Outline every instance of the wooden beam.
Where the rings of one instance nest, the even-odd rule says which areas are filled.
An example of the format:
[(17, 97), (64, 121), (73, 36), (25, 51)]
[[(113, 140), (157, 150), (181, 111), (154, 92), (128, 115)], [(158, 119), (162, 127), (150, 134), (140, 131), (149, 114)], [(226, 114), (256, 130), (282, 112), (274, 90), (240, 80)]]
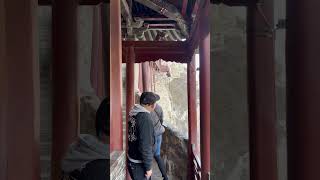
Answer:
[(0, 136), (0, 169), (0, 179), (13, 180), (40, 180), (40, 155), (39, 151), (40, 143), (40, 81), (38, 51), (38, 20), (37, 1), (33, 0), (0, 0), (0, 80)]
[(111, 127), (110, 136), (110, 151), (123, 151), (123, 135), (122, 128), (123, 130), (122, 113), (122, 83), (121, 62), (122, 58), (121, 23), (121, 4), (119, 0), (112, 0), (110, 4), (110, 32), (111, 36), (110, 37), (110, 88), (110, 104), (112, 104), (110, 111), (110, 129)]
[(55, 0), (52, 9), (53, 35), (52, 33), (53, 45), (53, 64), (52, 69), (53, 92), (52, 121), (52, 142), (51, 169), (51, 180), (59, 180), (61, 173), (61, 162), (69, 146), (77, 137), (79, 133), (79, 104), (78, 81), (79, 83), (78, 74), (78, 63), (77, 59), (78, 57), (77, 38), (78, 40), (77, 31), (77, 19), (78, 5), (75, 1)]
[(199, 25), (200, 15), (201, 11), (208, 11), (208, 7), (204, 6), (207, 1), (209, 1), (210, 0), (199, 1), (200, 0), (196, 1), (194, 6), (193, 13), (196, 13), (196, 16), (193, 24), (191, 28), (190, 35), (190, 37), (187, 42), (188, 44), (189, 52), (188, 56), (192, 57), (196, 48), (198, 47), (199, 43)]
[(259, 1), (257, 0), (231, 0), (227, 1), (223, 0), (210, 0), (212, 4), (224, 4), (230, 6), (246, 6), (251, 3), (256, 3)]
[[(100, 3), (110, 3), (110, 0), (78, 0), (79, 5), (96, 5)], [(38, 0), (38, 5), (45, 6), (53, 5), (52, 4), (53, 0)]]
[(183, 17), (186, 17), (186, 13), (188, 4), (188, 0), (183, 0), (181, 13)]
[(121, 0), (121, 13), (123, 17), (126, 21), (126, 25), (125, 26), (127, 29), (127, 33), (132, 39), (133, 33), (133, 26), (132, 28), (133, 19), (132, 17), (130, 8), (127, 2), (127, 0)]
[[(275, 49), (274, 45), (275, 41), (273, 36), (274, 16), (273, 8), (276, 0), (270, 0), (264, 2), (262, 6), (260, 7), (254, 4), (250, 5), (247, 9), (247, 53), (248, 89), (249, 131), (250, 157), (250, 179), (259, 180), (278, 180), (277, 159), (277, 116), (275, 82), (275, 62), (274, 55)], [(269, 23), (262, 21), (260, 9), (264, 14)], [(306, 179), (301, 177), (301, 179), (307, 180)]]
[(98, 5), (100, 3), (110, 3), (110, 0), (78, 0), (80, 6), (81, 5)]
[(287, 110), (287, 116), (288, 172), (288, 179), (293, 180), (311, 180), (320, 179), (319, 167), (320, 155), (319, 153), (320, 149), (319, 139), (320, 135), (319, 126), (320, 128), (320, 113), (319, 109), (320, 95), (320, 73), (318, 69), (320, 65), (319, 43), (320, 39), (320, 22), (318, 19), (320, 5), (320, 1), (307, 1), (287, 0), (287, 16), (286, 45), (286, 66)]
[(182, 41), (123, 41), (122, 43), (123, 47), (127, 47), (134, 46), (136, 48), (171, 48), (186, 48), (188, 44), (186, 42)]
[(193, 56), (192, 60), (187, 66), (187, 80), (188, 100), (188, 131), (189, 135), (188, 148), (189, 161), (188, 162), (188, 174), (189, 180), (191, 180), (193, 175), (193, 167), (194, 169), (193, 162), (193, 152), (192, 145), (197, 145), (197, 106), (196, 102), (197, 98), (196, 93), (196, 71), (195, 56)]
[(136, 2), (140, 3), (159, 13), (160, 14), (162, 14), (167, 17), (176, 21), (183, 35), (187, 37), (189, 36), (188, 28), (188, 24), (187, 26), (186, 21), (177, 8), (173, 5), (169, 3), (156, 0), (136, 0)]
[(201, 180), (209, 180), (210, 170), (211, 170), (210, 161), (210, 101), (210, 30), (209, 11), (210, 2), (205, 0), (205, 3), (199, 11), (201, 12), (199, 24), (199, 36), (200, 34), (199, 43), (199, 49), (200, 59), (199, 61), (200, 65), (199, 82), (200, 90), (199, 94), (200, 100), (200, 129), (201, 129), (200, 133), (201, 167)]
[(38, 5), (44, 6), (51, 5), (52, 4), (52, 0), (38, 0)]
[[(129, 53), (125, 51), (127, 46), (128, 47), (133, 46), (135, 50), (136, 60), (135, 62), (138, 63), (149, 61), (156, 61), (160, 59), (162, 59), (166, 61), (170, 61), (182, 63), (186, 63), (190, 62), (192, 57), (187, 56), (187, 49), (188, 51), (187, 45), (189, 45), (185, 42), (179, 41), (124, 41), (122, 42), (123, 46), (123, 57), (125, 57), (125, 54)], [(125, 63), (125, 58), (123, 58), (123, 63)]]

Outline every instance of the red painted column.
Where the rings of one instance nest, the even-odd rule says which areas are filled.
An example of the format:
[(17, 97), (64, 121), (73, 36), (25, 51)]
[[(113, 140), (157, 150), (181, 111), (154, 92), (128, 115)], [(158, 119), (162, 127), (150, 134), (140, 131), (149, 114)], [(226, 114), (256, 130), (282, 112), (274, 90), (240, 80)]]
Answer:
[(122, 109), (121, 110), (122, 103), (122, 67), (121, 69), (122, 63), (122, 52), (121, 29), (121, 9), (119, 0), (110, 0), (110, 18), (110, 35), (110, 73), (111, 71), (110, 78), (110, 105), (111, 103), (110, 110), (110, 129), (111, 127), (110, 136), (110, 146), (111, 151), (123, 151), (123, 136)]
[(320, 7), (320, 1), (307, 0), (303, 1), (293, 0), (287, 1), (287, 18), (288, 18), (286, 42), (287, 47), (286, 52), (287, 57), (286, 61), (287, 77), (287, 120), (288, 154), (288, 180), (311, 180), (320, 179), (319, 167), (320, 157), (320, 145), (319, 141), (320, 137), (320, 113), (319, 109), (320, 95), (320, 70), (319, 72), (320, 62), (319, 46), (320, 38), (320, 24), (318, 16)]
[[(135, 61), (135, 56), (134, 47), (132, 46), (130, 47), (129, 48), (129, 55), (126, 62), (126, 81), (127, 85), (126, 102), (126, 114), (127, 114), (126, 118), (129, 117), (129, 113), (131, 109), (134, 105), (135, 104), (134, 93), (135, 92), (134, 85), (134, 77), (135, 71), (134, 73), (135, 67), (134, 69)], [(126, 137), (128, 137), (128, 127), (126, 123)], [(127, 180), (129, 180), (131, 179), (127, 169)], [(129, 120), (128, 118), (127, 121)], [(128, 144), (127, 147), (128, 149)]]
[(143, 91), (151, 91), (151, 84), (150, 69), (149, 62), (145, 62), (143, 63), (142, 64), (142, 73), (143, 77), (142, 75), (143, 79)]
[(149, 64), (149, 70), (150, 74), (149, 72), (150, 76), (150, 91), (153, 91), (153, 84), (154, 86), (153, 77), (153, 70), (151, 64), (151, 62), (147, 63)]
[[(200, 39), (199, 43), (200, 65), (200, 122), (200, 126), (201, 132), (200, 131), (201, 154), (201, 176), (203, 180), (208, 180), (210, 171), (210, 34), (209, 7), (208, 10), (204, 10), (201, 14), (199, 27)], [(210, 6), (209, 1), (206, 1), (206, 7)]]
[(197, 119), (196, 98), (196, 70), (195, 59), (193, 55), (192, 61), (188, 64), (187, 69), (187, 73), (188, 103), (188, 135), (189, 133), (188, 150), (189, 159), (188, 166), (188, 177), (191, 178), (193, 177), (193, 167), (194, 169), (193, 162), (193, 158), (192, 152), (193, 154), (192, 145), (197, 145)]
[(1, 78), (0, 87), (0, 119), (0, 133), (2, 137), (0, 137), (0, 164), (1, 168), (0, 173), (0, 179), (11, 180), (23, 179), (26, 180), (40, 180), (40, 157), (39, 153), (40, 117), (40, 82), (37, 39), (37, 23), (38, 17), (37, 4), (37, 0), (27, 0), (23, 1), (17, 0), (0, 0), (0, 64), (1, 70), (0, 74)]
[(6, 139), (7, 131), (6, 133), (7, 127), (7, 117), (8, 95), (8, 69), (6, 55), (6, 46), (5, 37), (6, 39), (5, 28), (6, 22), (5, 15), (6, 11), (4, 6), (5, 4), (4, 0), (0, 0), (0, 40), (1, 38), (0, 45), (0, 95), (1, 99), (0, 104), (0, 178), (1, 180), (5, 180), (7, 176), (7, 172), (6, 168), (7, 164), (7, 137)]
[(139, 74), (138, 87), (141, 93), (142, 92), (144, 91), (143, 86), (143, 78), (142, 67), (142, 63), (140, 63), (139, 66)]
[(131, 109), (133, 106), (135, 101), (134, 100), (134, 90), (135, 92), (134, 85), (134, 72), (135, 56), (134, 47), (130, 46), (132, 47), (129, 47), (129, 58), (127, 59), (126, 68), (126, 81), (127, 85), (126, 102), (126, 110), (128, 116), (128, 113)]
[(53, 80), (53, 106), (52, 139), (52, 180), (58, 180), (61, 172), (61, 161), (68, 147), (76, 138), (79, 132), (79, 103), (78, 80), (77, 35), (77, 0), (71, 0), (67, 1), (61, 0), (56, 0), (52, 7), (53, 17), (53, 74), (52, 72)]
[[(266, 32), (269, 30), (273, 31), (273, 7), (273, 0), (261, 2), (261, 8), (257, 8), (257, 4), (253, 4), (248, 7), (247, 23), (248, 51), (248, 87), (249, 109), (249, 123), (250, 145), (250, 179), (259, 180), (274, 180), (278, 179), (277, 172), (276, 122), (275, 70), (274, 53), (274, 38), (272, 32)], [(266, 18), (266, 22), (261, 15), (262, 11)]]

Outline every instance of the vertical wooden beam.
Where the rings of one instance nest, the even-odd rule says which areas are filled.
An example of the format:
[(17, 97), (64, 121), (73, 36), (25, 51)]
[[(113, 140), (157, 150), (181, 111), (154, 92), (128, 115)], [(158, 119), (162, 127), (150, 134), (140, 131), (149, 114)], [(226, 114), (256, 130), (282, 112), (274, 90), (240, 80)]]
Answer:
[(139, 78), (138, 83), (138, 87), (141, 93), (142, 92), (144, 91), (143, 86), (143, 75), (142, 71), (143, 73), (142, 63), (140, 63), (139, 66), (139, 76), (138, 80)]
[(142, 73), (143, 77), (142, 75), (143, 79), (143, 91), (151, 91), (151, 84), (150, 69), (149, 62), (145, 62), (143, 63), (142, 64)]
[(182, 8), (181, 13), (184, 18), (186, 18), (186, 13), (188, 4), (188, 0), (183, 0), (182, 4)]
[(254, 3), (250, 4), (248, 8), (247, 18), (248, 56), (248, 87), (249, 109), (250, 158), (250, 179), (259, 180), (277, 180), (277, 164), (276, 131), (276, 113), (275, 74), (274, 49), (273, 18), (273, 0), (265, 1), (258, 5)]
[(121, 29), (121, 9), (119, 0), (111, 0), (110, 3), (110, 19), (110, 40), (111, 44), (110, 49), (110, 70), (111, 74), (110, 79), (110, 100), (111, 106), (110, 112), (111, 132), (110, 141), (111, 151), (119, 151), (123, 150), (123, 133), (122, 129), (123, 125), (122, 120), (122, 72), (121, 74), (122, 68), (122, 52)]
[(0, 133), (5, 133), (4, 137), (1, 137), (1, 143), (5, 142), (0, 149), (5, 151), (5, 156), (4, 162), (5, 168), (0, 171), (4, 171), (5, 179), (10, 180), (22, 179), (29, 180), (40, 180), (40, 174), (39, 136), (40, 130), (40, 82), (38, 57), (37, 36), (37, 0), (27, 0), (23, 1), (15, 0), (1, 0), (1, 25), (0, 29), (1, 37), (1, 57), (0, 65), (4, 70), (0, 76), (4, 75), (4, 88), (0, 91), (7, 96), (1, 98), (0, 107), (7, 112), (3, 115), (2, 113), (0, 116), (5, 116), (4, 126), (5, 131)]
[(199, 43), (200, 65), (200, 112), (202, 112), (200, 115), (200, 125), (201, 133), (200, 131), (201, 151), (201, 176), (203, 180), (208, 180), (210, 171), (210, 31), (209, 10), (210, 2), (207, 0), (204, 7), (200, 10), (202, 11), (199, 24), (200, 39)]
[(75, 139), (78, 135), (79, 131), (79, 104), (78, 81), (77, 34), (77, 0), (70, 0), (66, 1), (62, 0), (56, 0), (52, 7), (53, 17), (53, 101), (52, 144), (52, 180), (59, 180), (59, 176), (61, 173), (61, 161), (68, 147)]
[[(127, 91), (126, 96), (126, 118), (130, 117), (129, 116), (129, 113), (132, 107), (134, 106), (135, 102), (135, 98), (134, 94), (135, 90), (134, 80), (135, 70), (135, 55), (134, 48), (135, 47), (131, 46), (129, 48), (129, 57), (127, 58), (126, 69), (126, 80), (127, 88), (126, 86)], [(129, 173), (127, 169), (126, 174), (127, 172), (126, 176), (127, 180), (129, 180), (131, 179)], [(126, 124), (126, 133), (127, 133), (126, 137), (129, 137), (128, 136), (128, 127), (127, 122)], [(128, 147), (128, 140), (127, 143), (127, 149)], [(129, 119), (127, 119), (126, 123), (127, 121), (128, 123)], [(127, 139), (129, 138), (125, 138)]]
[(132, 46), (130, 47), (129, 48), (129, 58), (127, 59), (126, 68), (126, 81), (127, 85), (126, 102), (126, 111), (128, 116), (128, 113), (131, 109), (133, 106), (135, 101), (134, 100), (134, 91), (135, 93), (134, 84), (134, 77), (135, 71), (134, 73), (135, 67), (134, 69), (135, 56), (134, 47)]
[(103, 3), (100, 5), (101, 9), (101, 16), (102, 36), (102, 46), (103, 58), (104, 76), (104, 85), (105, 95), (106, 97), (110, 97), (110, 12), (110, 3)]
[(196, 96), (196, 71), (195, 56), (193, 56), (192, 60), (187, 66), (187, 78), (188, 98), (188, 132), (189, 136), (188, 147), (188, 153), (189, 157), (188, 166), (188, 175), (189, 179), (192, 179), (193, 175), (192, 173), (194, 172), (193, 169), (194, 168), (193, 163), (193, 157), (192, 153), (193, 153), (192, 145), (197, 145), (197, 117)]
[(320, 62), (319, 46), (320, 38), (320, 24), (318, 17), (320, 6), (320, 2), (312, 0), (299, 1), (297, 0), (287, 1), (287, 18), (288, 18), (286, 42), (287, 48), (286, 52), (287, 86), (287, 116), (288, 150), (288, 180), (311, 180), (320, 179), (319, 167), (320, 157), (320, 145), (319, 141), (320, 137), (320, 113), (319, 109), (320, 95), (320, 70), (319, 72)]
[(8, 70), (6, 55), (6, 30), (5, 32), (6, 18), (5, 13), (6, 13), (4, 5), (5, 5), (5, 1), (4, 0), (0, 0), (0, 40), (1, 38), (0, 45), (0, 95), (1, 99), (0, 104), (0, 179), (6, 179), (7, 177), (7, 137), (6, 139), (7, 132), (6, 134), (7, 126), (7, 116), (8, 96), (8, 74), (7, 70)]
[(154, 83), (153, 79), (154, 80), (153, 78), (154, 74), (152, 66), (152, 62), (148, 62), (149, 66), (150, 78), (150, 91), (155, 91), (153, 89)]

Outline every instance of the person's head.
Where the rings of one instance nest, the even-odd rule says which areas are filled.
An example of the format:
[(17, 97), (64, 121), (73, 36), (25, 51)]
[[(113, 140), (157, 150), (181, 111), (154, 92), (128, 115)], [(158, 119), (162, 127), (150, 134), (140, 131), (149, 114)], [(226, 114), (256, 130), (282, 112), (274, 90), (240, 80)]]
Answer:
[(103, 139), (109, 135), (110, 131), (110, 103), (108, 98), (105, 98), (101, 103), (98, 108), (96, 114), (96, 121), (95, 125), (96, 129), (96, 135), (99, 137), (97, 138)]
[(156, 105), (156, 103), (159, 99), (160, 101), (160, 96), (152, 92), (143, 92), (140, 97), (140, 105), (141, 105), (147, 109), (147, 110), (151, 112), (152, 111), (153, 111)]

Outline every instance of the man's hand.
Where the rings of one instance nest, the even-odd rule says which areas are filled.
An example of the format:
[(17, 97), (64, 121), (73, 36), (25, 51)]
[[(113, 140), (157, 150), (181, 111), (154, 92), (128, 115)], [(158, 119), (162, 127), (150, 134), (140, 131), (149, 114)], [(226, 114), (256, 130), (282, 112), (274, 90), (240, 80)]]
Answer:
[(145, 176), (147, 177), (148, 180), (150, 178), (152, 174), (152, 170), (146, 171), (146, 172)]

